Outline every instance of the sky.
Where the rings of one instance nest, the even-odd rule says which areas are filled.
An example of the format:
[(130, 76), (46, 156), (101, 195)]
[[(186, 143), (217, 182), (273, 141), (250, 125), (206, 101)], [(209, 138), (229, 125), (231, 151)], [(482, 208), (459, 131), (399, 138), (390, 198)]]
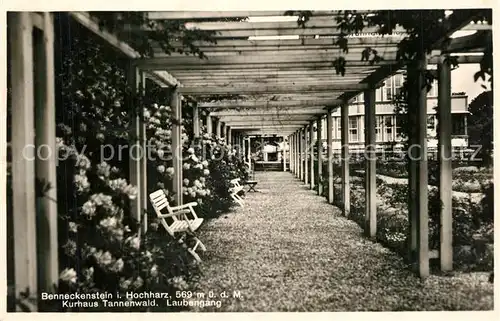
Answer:
[(478, 95), (486, 89), (481, 87), (481, 84), (485, 84), (489, 89), (489, 83), (479, 80), (476, 82), (474, 82), (474, 74), (480, 69), (478, 64), (461, 64), (458, 68), (452, 71), (451, 82), (452, 92), (465, 92), (468, 97), (468, 101), (470, 102)]

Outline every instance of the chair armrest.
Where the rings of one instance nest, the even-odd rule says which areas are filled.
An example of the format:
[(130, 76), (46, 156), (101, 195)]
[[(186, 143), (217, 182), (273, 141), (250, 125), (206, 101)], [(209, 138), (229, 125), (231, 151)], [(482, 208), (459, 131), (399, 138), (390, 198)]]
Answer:
[(196, 206), (199, 204), (196, 202), (192, 202), (188, 203), (181, 205), (173, 207), (171, 207), (171, 210), (174, 211), (181, 209), (183, 209), (187, 208), (191, 206)]
[(185, 216), (185, 214), (191, 212), (188, 210), (179, 210), (181, 211), (177, 211), (174, 213), (165, 214), (157, 215), (161, 218), (165, 218), (179, 216)]
[(196, 202), (191, 202), (178, 206), (170, 208), (173, 210), (171, 211), (178, 211), (176, 212), (182, 211), (186, 214), (185, 215), (186, 220), (188, 220), (187, 213), (191, 213), (194, 219), (197, 219), (198, 217), (196, 213), (193, 208), (195, 206), (199, 204)]

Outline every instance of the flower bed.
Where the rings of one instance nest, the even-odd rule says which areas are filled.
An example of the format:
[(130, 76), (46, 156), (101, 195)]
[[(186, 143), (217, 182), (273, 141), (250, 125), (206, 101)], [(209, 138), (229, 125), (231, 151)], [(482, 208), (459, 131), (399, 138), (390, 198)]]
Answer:
[[(455, 268), (468, 271), (493, 271), (493, 185), (491, 184), (484, 188), (485, 195), (479, 203), (475, 203), (470, 199), (453, 197), (453, 239)], [(387, 184), (377, 178), (377, 240), (386, 246), (406, 257), (408, 253), (407, 238), (409, 225), (407, 205), (408, 195), (408, 189), (406, 185), (396, 184)], [(350, 218), (363, 227), (365, 223), (365, 203), (364, 178), (351, 179), (351, 207)], [(430, 189), (429, 194), (429, 245), (431, 250), (437, 250), (439, 245), (439, 196), (436, 189)], [(334, 197), (335, 205), (341, 207), (341, 193), (340, 166), (334, 163)], [(328, 188), (327, 175), (323, 178), (324, 186), (324, 196), (328, 196)]]

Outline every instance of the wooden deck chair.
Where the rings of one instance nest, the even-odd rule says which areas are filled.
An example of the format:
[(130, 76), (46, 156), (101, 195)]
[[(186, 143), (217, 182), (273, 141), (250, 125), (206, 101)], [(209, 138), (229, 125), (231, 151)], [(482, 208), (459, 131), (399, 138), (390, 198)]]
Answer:
[(231, 197), (242, 207), (244, 207), (244, 202), (240, 195), (238, 193), (242, 191), (244, 189), (243, 188), (239, 183), (240, 179), (238, 178), (231, 180), (230, 182), (232, 185), (229, 190)]
[[(207, 249), (194, 233), (199, 228), (203, 221), (203, 218), (199, 218), (196, 214), (193, 208), (198, 203), (194, 202), (184, 204), (179, 206), (171, 207), (163, 190), (157, 190), (149, 195), (151, 203), (161, 223), (169, 235), (170, 234), (173, 238), (177, 234), (182, 234), (179, 242), (185, 246), (190, 254), (199, 262), (201, 262), (199, 255), (195, 252), (198, 247), (203, 251)], [(184, 242), (184, 237), (189, 233), (195, 241), (195, 245), (190, 249)], [(171, 218), (171, 223), (167, 223), (167, 218)], [(166, 208), (168, 213), (161, 213)], [(187, 214), (191, 214), (192, 218), (189, 218)]]

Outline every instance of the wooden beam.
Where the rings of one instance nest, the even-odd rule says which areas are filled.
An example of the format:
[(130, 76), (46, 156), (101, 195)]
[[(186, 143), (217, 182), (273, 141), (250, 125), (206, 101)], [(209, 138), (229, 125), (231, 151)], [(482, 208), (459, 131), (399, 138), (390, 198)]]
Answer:
[[(193, 45), (204, 51), (216, 50), (218, 48), (231, 50), (235, 48), (251, 48), (258, 49), (264, 47), (275, 47), (280, 48), (287, 47), (306, 48), (315, 46), (319, 47), (335, 45), (337, 38), (318, 38), (318, 39), (311, 37), (312, 38), (292, 39), (256, 39), (252, 40), (246, 39), (218, 39), (216, 43), (208, 41), (193, 41)], [(400, 42), (401, 37), (390, 37), (386, 36), (377, 38), (371, 37), (347, 37), (349, 48), (364, 47), (364, 48), (369, 47), (376, 48), (374, 47), (395, 46)], [(185, 48), (185, 46), (182, 42), (174, 41), (170, 44), (175, 48)], [(154, 48), (159, 48), (159, 46), (154, 46)]]
[(308, 123), (308, 119), (304, 120), (278, 119), (274, 119), (264, 120), (260, 119), (254, 120), (241, 119), (237, 120), (228, 120), (222, 119), (226, 124), (234, 126), (249, 125), (275, 125), (279, 126), (283, 125), (302, 124), (306, 124)]
[[(270, 57), (266, 60), (273, 60), (276, 62), (266, 62), (258, 56), (254, 57), (233, 57), (232, 61), (224, 61), (225, 59), (196, 60), (190, 57), (186, 60), (178, 62), (173, 61), (176, 59), (185, 59), (183, 58), (169, 58), (165, 57), (149, 58), (138, 61), (141, 69), (146, 70), (160, 70), (167, 69), (172, 72), (175, 70), (194, 71), (202, 72), (206, 70), (214, 69), (214, 66), (221, 71), (226, 70), (239, 69), (243, 70), (248, 69), (258, 71), (268, 69), (292, 70), (305, 68), (326, 69), (332, 70), (332, 62), (336, 57), (302, 57), (298, 56), (281, 58), (282, 57)], [(368, 69), (376, 67), (390, 67), (399, 66), (398, 61), (387, 59), (374, 64), (366, 61), (360, 61), (360, 57), (352, 57), (352, 59), (346, 60), (346, 68), (362, 67)], [(481, 62), (483, 56), (459, 55), (457, 61), (463, 64), (475, 64)], [(428, 64), (437, 64), (439, 57), (431, 57)], [(391, 70), (398, 70), (399, 68)]]
[[(224, 88), (228, 87), (249, 86), (256, 86), (260, 87), (267, 86), (298, 86), (296, 85), (305, 86), (314, 86), (318, 85), (327, 86), (339, 86), (344, 87), (348, 84), (357, 84), (363, 79), (361, 78), (343, 81), (339, 80), (330, 81), (332, 80), (315, 79), (308, 81), (300, 79), (294, 79), (291, 78), (287, 79), (274, 79), (270, 80), (250, 79), (243, 79), (231, 81), (222, 80), (204, 81), (191, 81), (183, 82), (184, 86), (181, 88), (186, 88), (197, 87), (202, 88), (207, 87), (219, 87)], [(182, 92), (185, 92), (185, 89), (181, 89)]]
[(451, 271), (453, 268), (453, 246), (452, 241), (453, 237), (452, 228), (453, 224), (452, 207), (452, 144), (451, 89), (451, 68), (446, 56), (443, 56), (441, 62), (438, 67), (438, 128), (438, 149), (439, 171), (439, 182), (438, 186), (441, 204), (440, 211), (440, 252), (439, 256), (442, 271)]
[[(271, 45), (249, 46), (208, 46), (198, 47), (199, 50), (208, 56), (226, 53), (237, 54), (248, 54), (252, 53), (259, 54), (268, 54), (271, 52), (279, 52), (282, 54), (288, 54), (301, 49), (304, 52), (311, 52), (329, 50), (336, 50), (337, 55), (340, 51), (339, 45), (334, 45), (330, 38), (330, 43), (323, 45), (313, 45), (303, 46), (293, 45), (276, 46)], [(379, 51), (385, 51), (383, 50), (393, 51), (397, 49), (397, 45), (399, 41), (394, 41), (378, 44), (374, 42), (366, 45), (357, 45), (353, 44), (351, 45), (349, 40), (349, 52), (361, 53), (368, 46), (373, 49)], [(159, 46), (153, 46), (155, 56), (165, 55), (164, 50)], [(174, 56), (185, 56), (184, 52), (183, 54), (176, 52), (171, 54)]]
[(153, 20), (185, 20), (196, 19), (219, 18), (243, 18), (251, 16), (283, 16), (286, 11), (153, 11), (147, 13), (148, 19)]
[(254, 117), (258, 116), (275, 117), (300, 116), (311, 116), (326, 112), (325, 111), (323, 106), (313, 108), (286, 108), (288, 109), (271, 108), (263, 110), (227, 110), (221, 111), (213, 112), (210, 114), (214, 116), (225, 117)]
[(328, 68), (300, 67), (288, 70), (280, 70), (280, 68), (268, 69), (231, 69), (227, 70), (221, 69), (204, 69), (202, 72), (194, 70), (188, 71), (179, 70), (173, 71), (173, 74), (180, 79), (197, 79), (204, 77), (208, 79), (220, 77), (243, 77), (242, 74), (246, 77), (262, 77), (275, 78), (298, 77), (328, 77), (346, 79), (364, 76), (377, 70), (378, 66), (375, 65), (371, 67), (365, 67), (367, 66), (346, 68), (346, 73), (344, 76), (337, 74), (333, 68)]
[(288, 93), (307, 92), (312, 93), (323, 92), (346, 91), (356, 91), (363, 90), (368, 86), (365, 84), (351, 84), (325, 85), (319, 84), (317, 85), (297, 85), (293, 86), (285, 85), (271, 85), (235, 86), (219, 87), (215, 86), (195, 87), (180, 87), (179, 90), (182, 94), (196, 95), (205, 94), (215, 95), (220, 94), (254, 94), (277, 93)]
[(442, 52), (445, 53), (464, 52), (468, 52), (474, 49), (478, 49), (482, 50), (484, 48), (490, 43), (492, 42), (492, 35), (491, 31), (481, 31), (474, 34), (463, 37), (452, 39), (446, 48), (443, 48)]
[(311, 119), (315, 114), (308, 114), (304, 115), (298, 114), (294, 115), (285, 114), (281, 115), (275, 115), (253, 116), (248, 116), (243, 115), (239, 116), (221, 116), (221, 120), (228, 123), (251, 122), (271, 122), (282, 123), (290, 121), (303, 121)]
[[(295, 64), (329, 62), (331, 67), (333, 61), (339, 57), (343, 57), (346, 61), (346, 67), (355, 66), (365, 66), (369, 67), (373, 65), (368, 61), (361, 61), (361, 54), (357, 53), (352, 53), (344, 54), (337, 52), (336, 54), (326, 53), (318, 53), (287, 55), (268, 55), (264, 54), (252, 55), (234, 55), (212, 56), (206, 59), (202, 59), (193, 56), (175, 57), (165, 57), (143, 58), (135, 60), (137, 64), (140, 68), (151, 69), (149, 68), (164, 69), (183, 69), (188, 67), (201, 66), (210, 66), (245, 65), (253, 65), (258, 68), (262, 65), (269, 64), (276, 64), (297, 63)], [(388, 52), (383, 56), (384, 60), (393, 61), (396, 59), (396, 52)], [(382, 62), (376, 64), (380, 65)]]
[[(138, 58), (142, 56), (130, 46), (124, 42), (120, 41), (117, 36), (106, 31), (99, 27), (99, 23), (96, 18), (91, 18), (89, 14), (85, 12), (69, 12), (69, 15), (75, 20), (98, 36), (105, 40), (109, 44), (113, 47), (121, 52), (130, 58)], [(155, 71), (149, 74), (155, 79), (160, 80), (165, 82), (171, 86), (176, 86), (181, 85), (180, 82), (167, 72), (162, 70), (159, 74)]]
[(184, 87), (194, 87), (217, 86), (223, 87), (234, 86), (259, 85), (288, 85), (292, 86), (297, 84), (306, 85), (314, 85), (318, 84), (327, 85), (339, 85), (341, 86), (347, 83), (359, 83), (364, 77), (352, 78), (343, 80), (344, 79), (317, 79), (311, 78), (307, 79), (301, 78), (273, 79), (242, 78), (236, 79), (228, 79), (188, 80), (190, 81), (183, 80)]
[(285, 124), (261, 124), (263, 125), (257, 124), (252, 124), (246, 125), (247, 124), (242, 124), (232, 125), (233, 129), (276, 129), (280, 130), (282, 129), (299, 128), (303, 125), (301, 124), (289, 124), (283, 123)]
[[(236, 30), (251, 30), (274, 29), (295, 29), (299, 28), (297, 20), (292, 20), (290, 21), (255, 21), (251, 22), (247, 21), (220, 21), (198, 22), (188, 22), (183, 25), (188, 29), (207, 30), (215, 31)], [(333, 17), (317, 16), (312, 16), (307, 22), (305, 26), (309, 29), (326, 28), (338, 28), (338, 23)]]
[(314, 75), (265, 75), (256, 75), (258, 74), (250, 75), (225, 75), (221, 74), (212, 76), (202, 75), (182, 77), (179, 77), (184, 84), (191, 86), (199, 84), (199, 85), (203, 85), (207, 83), (215, 83), (223, 85), (223, 84), (227, 83), (259, 81), (259, 83), (270, 83), (289, 82), (293, 81), (298, 82), (342, 82), (359, 82), (366, 77), (366, 74), (349, 75), (344, 77), (326, 74)]
[[(259, 37), (282, 36), (297, 36), (301, 37), (306, 36), (340, 36), (342, 32), (340, 28), (335, 27), (315, 28), (302, 28), (297, 26), (295, 28), (271, 29), (253, 29), (231, 30), (220, 30), (211, 36), (216, 39), (221, 38), (238, 38)], [(369, 33), (377, 32), (379, 27), (366, 27), (364, 32)]]
[(212, 102), (199, 103), (200, 108), (238, 108), (261, 107), (273, 108), (287, 112), (291, 109), (283, 110), (286, 107), (308, 107), (304, 111), (318, 107), (316, 106), (331, 105), (336, 105), (342, 102), (341, 100), (329, 98), (320, 98), (313, 100), (286, 100), (282, 101), (270, 100), (266, 101), (256, 100), (227, 100)]
[(11, 144), (12, 156), (12, 181), (13, 209), (11, 214), (13, 222), (14, 270), (15, 298), (19, 299), (20, 293), (28, 289), (31, 296), (38, 298), (37, 277), (36, 203), (35, 186), (35, 139), (33, 57), (33, 26), (31, 17), (29, 12), (17, 12), (12, 14), (8, 30), (10, 34), (10, 57), (12, 97), (12, 140)]

